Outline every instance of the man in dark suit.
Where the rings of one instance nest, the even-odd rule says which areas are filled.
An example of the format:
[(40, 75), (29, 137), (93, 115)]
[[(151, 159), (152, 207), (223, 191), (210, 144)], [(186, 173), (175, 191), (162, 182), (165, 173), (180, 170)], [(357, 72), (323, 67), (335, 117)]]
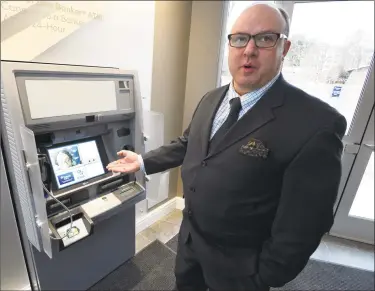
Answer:
[(142, 169), (149, 175), (183, 165), (181, 169), (185, 202), (175, 267), (177, 290), (267, 290), (271, 287), (281, 286), (295, 278), (302, 270), (319, 244), (323, 235), (328, 232), (333, 223), (333, 209), (338, 190), (341, 173), (342, 138), (346, 130), (346, 119), (325, 103), (286, 82), (280, 73), (283, 60), (291, 44), (287, 37), (289, 33), (289, 19), (284, 11), (265, 4), (257, 4), (245, 10), (236, 21), (229, 37), (229, 67), (233, 80), (230, 84), (214, 89), (203, 96), (194, 113), (190, 124), (181, 137), (168, 144), (141, 156), (129, 151), (120, 152), (121, 159), (108, 165), (108, 169), (117, 172), (133, 172)]

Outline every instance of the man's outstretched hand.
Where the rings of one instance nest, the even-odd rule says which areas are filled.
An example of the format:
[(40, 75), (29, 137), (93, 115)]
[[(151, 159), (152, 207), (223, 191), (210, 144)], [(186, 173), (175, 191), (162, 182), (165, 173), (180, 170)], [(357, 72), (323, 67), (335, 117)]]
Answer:
[(106, 167), (108, 171), (116, 172), (131, 173), (137, 172), (140, 168), (140, 163), (138, 159), (138, 154), (135, 153), (131, 151), (123, 150), (117, 153), (117, 155), (121, 157), (123, 157), (122, 158), (116, 161), (109, 163)]

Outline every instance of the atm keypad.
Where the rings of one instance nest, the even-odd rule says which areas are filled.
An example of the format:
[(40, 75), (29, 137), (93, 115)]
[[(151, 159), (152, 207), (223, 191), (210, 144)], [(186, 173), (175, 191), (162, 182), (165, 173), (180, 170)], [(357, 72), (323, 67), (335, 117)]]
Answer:
[(134, 187), (126, 185), (127, 186), (121, 187), (115, 191), (114, 192), (115, 195), (122, 201), (123, 201), (127, 200), (131, 198), (137, 194), (137, 190)]

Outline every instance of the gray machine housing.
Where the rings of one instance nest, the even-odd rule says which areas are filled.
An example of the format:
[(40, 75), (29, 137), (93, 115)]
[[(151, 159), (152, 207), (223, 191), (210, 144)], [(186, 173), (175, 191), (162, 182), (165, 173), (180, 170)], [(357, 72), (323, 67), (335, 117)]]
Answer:
[[(129, 149), (141, 154), (144, 153), (144, 144), (141, 101), (138, 77), (136, 71), (125, 71), (114, 68), (91, 67), (23, 62), (1, 61), (1, 122), (4, 151), (18, 217), (26, 232), (36, 271), (38, 288), (49, 290), (86, 290), (130, 258), (135, 254), (135, 204), (145, 198), (145, 175), (141, 172), (130, 174), (116, 174), (107, 171), (105, 167), (108, 162), (118, 159), (117, 152), (123, 149)], [(61, 188), (54, 173), (49, 149), (65, 146), (90, 141), (97, 145), (104, 170), (102, 174), (69, 186)], [(48, 188), (53, 195), (70, 210), (75, 225), (79, 225), (77, 235), (64, 237), (59, 230), (71, 225), (70, 214), (43, 189), (43, 185)]]

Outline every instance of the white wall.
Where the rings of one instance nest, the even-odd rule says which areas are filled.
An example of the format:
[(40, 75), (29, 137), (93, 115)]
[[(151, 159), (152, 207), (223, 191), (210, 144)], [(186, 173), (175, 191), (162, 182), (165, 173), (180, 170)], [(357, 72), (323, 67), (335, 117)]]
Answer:
[(79, 29), (34, 59), (35, 61), (46, 62), (53, 62), (83, 65), (110, 66), (117, 67), (124, 69), (134, 69), (139, 72), (141, 96), (146, 99), (143, 100), (144, 109), (149, 110), (150, 108), (152, 77), (152, 65), (154, 33), (154, 24), (155, 6), (154, 1), (107, 1), (101, 11), (103, 16), (101, 20), (89, 22)]
[[(223, 37), (223, 26), (227, 12), (225, 8), (227, 3), (224, 1), (193, 1), (192, 7), (188, 58), (185, 97), (183, 111), (183, 123), (181, 131), (183, 131), (189, 124), (193, 113), (198, 103), (207, 92), (217, 87), (218, 72), (221, 67), (221, 44)], [(178, 180), (178, 196), (182, 196), (182, 182), (180, 178)]]
[[(151, 110), (164, 114), (164, 143), (170, 143), (170, 141), (181, 135), (184, 107), (188, 57), (189, 53), (191, 14), (194, 1), (156, 1), (155, 37), (153, 67), (153, 76)], [(169, 197), (171, 198), (177, 195), (177, 191), (178, 169), (174, 169), (170, 170)], [(162, 174), (161, 181), (163, 182), (165, 177)], [(164, 185), (160, 188), (167, 189)], [(163, 194), (159, 193), (162, 198)]]
[(149, 1), (15, 1), (1, 1), (2, 28), (1, 55), (2, 59), (74, 64), (79, 65), (110, 66), (125, 69), (137, 70), (140, 78), (141, 93), (144, 98), (144, 109), (148, 110), (150, 106), (152, 79), (152, 68), (154, 37), (155, 1)]

